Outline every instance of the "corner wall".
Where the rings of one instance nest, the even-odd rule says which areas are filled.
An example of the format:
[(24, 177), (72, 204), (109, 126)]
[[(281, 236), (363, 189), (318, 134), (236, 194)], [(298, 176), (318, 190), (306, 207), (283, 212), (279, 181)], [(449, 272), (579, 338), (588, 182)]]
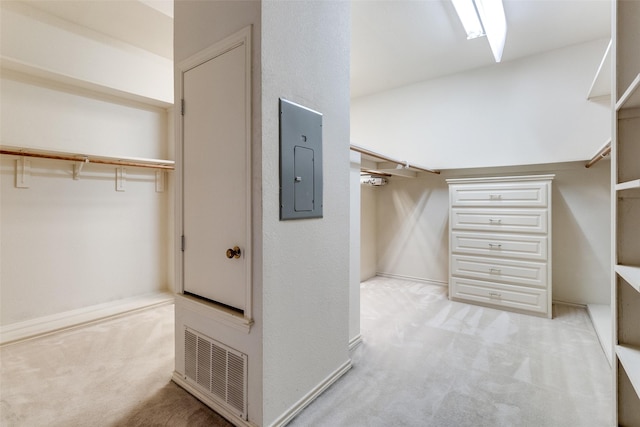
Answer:
[[(348, 348), (349, 334), (349, 182), (350, 176), (349, 153), (349, 117), (350, 3), (342, 1), (312, 1), (300, 2), (262, 1), (262, 162), (264, 339), (264, 425), (286, 421), (286, 414), (293, 414), (310, 395), (333, 379), (349, 362)], [(279, 121), (278, 100), (280, 96), (323, 113), (323, 171), (324, 191), (323, 218), (279, 222)]]
[(378, 188), (377, 216), (378, 250), (377, 271), (382, 274), (412, 278), (446, 285), (448, 281), (448, 188), (445, 178), (510, 175), (554, 174), (552, 200), (553, 253), (552, 258), (553, 300), (581, 304), (593, 303), (608, 304), (610, 299), (609, 269), (610, 265), (610, 216), (609, 203), (610, 193), (609, 178), (610, 160), (604, 160), (587, 170), (583, 162), (502, 168), (464, 169), (443, 171), (442, 175), (423, 175), (415, 179), (392, 178), (387, 186)]
[(377, 271), (377, 219), (378, 215), (377, 204), (377, 195), (381, 188), (364, 185), (360, 185), (360, 228), (361, 232), (359, 237), (361, 250), (360, 257), (360, 281), (364, 281), (376, 275)]

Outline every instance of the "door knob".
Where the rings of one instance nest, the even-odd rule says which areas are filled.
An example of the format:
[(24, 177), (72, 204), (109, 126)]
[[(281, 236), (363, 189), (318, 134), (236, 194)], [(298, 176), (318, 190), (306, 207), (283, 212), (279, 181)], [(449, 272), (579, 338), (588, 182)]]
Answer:
[(227, 258), (231, 259), (234, 258), (240, 258), (241, 254), (241, 249), (237, 246), (236, 246), (232, 249), (227, 249), (226, 254)]

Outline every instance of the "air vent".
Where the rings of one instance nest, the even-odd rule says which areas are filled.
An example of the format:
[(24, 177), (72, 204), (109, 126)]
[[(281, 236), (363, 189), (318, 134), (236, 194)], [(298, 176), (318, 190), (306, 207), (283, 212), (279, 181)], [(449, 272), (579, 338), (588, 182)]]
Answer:
[(247, 419), (246, 401), (247, 385), (247, 356), (227, 346), (189, 328), (185, 328), (185, 374), (187, 381), (191, 382), (221, 404), (244, 419)]

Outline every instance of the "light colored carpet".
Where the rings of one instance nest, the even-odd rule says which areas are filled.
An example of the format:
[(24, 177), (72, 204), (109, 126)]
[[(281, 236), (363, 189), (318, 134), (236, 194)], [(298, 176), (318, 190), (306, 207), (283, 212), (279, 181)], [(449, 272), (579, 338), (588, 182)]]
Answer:
[[(353, 352), (354, 368), (330, 388), (292, 421), (291, 426), (350, 427), (381, 426), (532, 426), (576, 426), (595, 427), (611, 425), (611, 373), (585, 310), (556, 305), (553, 320), (544, 319), (447, 301), (445, 288), (393, 279), (375, 278), (362, 284), (362, 331), (365, 342)], [(170, 381), (174, 365), (173, 305), (167, 305), (104, 322), (0, 348), (0, 425), (5, 426), (231, 426), (214, 412)]]
[(304, 410), (290, 426), (448, 426), (605, 427), (612, 425), (611, 372), (585, 309), (560, 305), (554, 306), (554, 319), (550, 320), (449, 301), (444, 287), (377, 277), (361, 284), (361, 327), (364, 342), (353, 354), (353, 369)]
[(58, 426), (62, 427), (139, 426), (232, 426), (170, 380), (174, 367), (174, 305), (165, 305), (96, 324), (2, 347), (0, 351), (0, 425), (21, 427)]

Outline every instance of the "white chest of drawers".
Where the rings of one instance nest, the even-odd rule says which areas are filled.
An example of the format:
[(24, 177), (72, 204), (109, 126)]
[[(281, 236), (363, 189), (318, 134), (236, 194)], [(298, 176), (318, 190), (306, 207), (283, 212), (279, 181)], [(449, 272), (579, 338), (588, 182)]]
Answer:
[(448, 179), (450, 198), (450, 252), (449, 297), (453, 300), (467, 302), (548, 317), (552, 316), (551, 243), (551, 183), (554, 175), (533, 176)]

